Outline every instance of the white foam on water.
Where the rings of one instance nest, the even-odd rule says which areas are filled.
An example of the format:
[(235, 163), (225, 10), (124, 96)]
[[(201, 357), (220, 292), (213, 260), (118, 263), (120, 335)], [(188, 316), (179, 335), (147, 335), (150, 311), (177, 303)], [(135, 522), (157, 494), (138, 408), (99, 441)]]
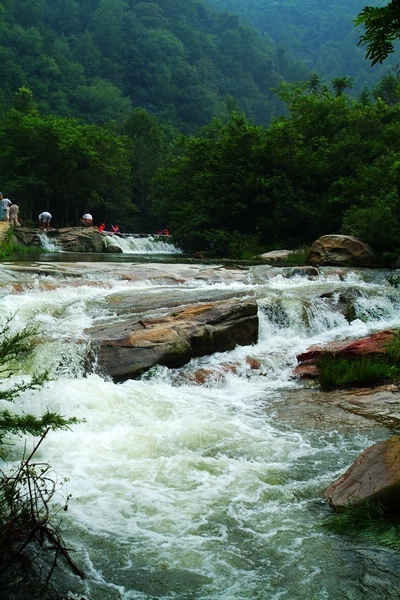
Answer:
[[(355, 569), (360, 565), (351, 544), (322, 532), (320, 525), (325, 511), (317, 501), (319, 491), (340, 474), (378, 435), (372, 431), (352, 431), (322, 427), (317, 431), (298, 430), (276, 419), (274, 408), (287, 389), (294, 391), (299, 384), (291, 376), (297, 353), (314, 343), (355, 336), (399, 320), (397, 293), (351, 277), (351, 285), (361, 284), (360, 315), (369, 311), (370, 320), (356, 319), (350, 324), (320, 295), (344, 284), (339, 278), (325, 277), (312, 281), (279, 277), (253, 287), (243, 281), (210, 283), (202, 279), (171, 283), (120, 278), (113, 271), (104, 272), (104, 282), (92, 273), (97, 285), (57, 277), (32, 275), (31, 284), (15, 294), (6, 277), (2, 288), (4, 315), (16, 311), (16, 324), (39, 323), (41, 344), (32, 360), (20, 369), (26, 373), (41, 366), (52, 366), (53, 379), (42, 389), (24, 394), (11, 410), (26, 410), (38, 415), (47, 409), (83, 420), (68, 431), (50, 432), (37, 457), (48, 460), (61, 478), (68, 478), (65, 493), (73, 494), (63, 518), (63, 536), (78, 551), (74, 559), (83, 565), (89, 576), (82, 584), (64, 573), (63, 583), (70, 592), (98, 600), (142, 598), (208, 598), (221, 600), (261, 598), (282, 599), (334, 598), (338, 589), (351, 589)], [(178, 286), (184, 294), (210, 289), (223, 295), (228, 287), (241, 293), (251, 289), (259, 300), (260, 334), (257, 344), (193, 360), (181, 369), (158, 368), (141, 379), (118, 384), (84, 369), (87, 345), (75, 342), (89, 325), (110, 318), (110, 308), (105, 304), (109, 295), (133, 291), (161, 295)], [(199, 386), (193, 375), (203, 370), (209, 378)], [(379, 304), (386, 298), (382, 312), (368, 308)], [(343, 555), (351, 567), (343, 567)], [(22, 448), (23, 439), (15, 442)]]

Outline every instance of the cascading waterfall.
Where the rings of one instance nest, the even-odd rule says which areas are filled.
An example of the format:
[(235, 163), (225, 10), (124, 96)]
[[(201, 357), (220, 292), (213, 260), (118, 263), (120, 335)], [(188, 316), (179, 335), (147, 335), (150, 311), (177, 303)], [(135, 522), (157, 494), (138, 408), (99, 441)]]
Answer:
[(41, 232), (43, 233), (38, 234), (37, 238), (38, 237), (40, 242), (40, 246), (47, 252), (61, 252), (60, 248), (57, 244), (56, 240), (49, 238), (45, 232)]
[[(141, 599), (288, 600), (398, 597), (400, 557), (386, 548), (327, 533), (321, 525), (329, 510), (317, 495), (368, 446), (393, 434), (387, 427), (350, 415), (330, 414), (322, 393), (305, 389), (292, 375), (298, 353), (315, 343), (357, 337), (377, 329), (400, 326), (400, 291), (389, 286), (384, 272), (322, 271), (318, 278), (288, 277), (286, 271), (277, 269), (265, 276), (256, 269), (229, 271), (221, 281), (211, 281), (211, 267), (173, 265), (157, 270), (148, 265), (142, 273), (136, 265), (69, 265), (52, 263), (51, 268), (5, 264), (0, 271), (1, 320), (14, 313), (13, 327), (36, 323), (40, 331), (35, 356), (21, 368), (19, 378), (45, 365), (54, 377), (44, 388), (21, 398), (13, 410), (25, 405), (37, 415), (48, 408), (83, 420), (70, 431), (51, 433), (40, 451), (42, 458), (49, 461), (60, 476), (69, 478), (65, 492), (73, 494), (68, 512), (63, 515), (63, 535), (87, 577), (80, 582), (65, 569), (56, 579), (60, 594), (93, 600)], [(183, 302), (224, 296), (255, 293), (259, 303), (260, 335), (256, 345), (197, 359), (180, 369), (155, 368), (140, 379), (117, 384), (86, 364), (88, 344), (85, 328), (114, 318), (112, 297), (129, 293), (135, 306), (155, 295), (161, 305), (169, 293), (180, 294)], [(339, 295), (354, 289), (354, 318), (350, 324), (336, 307)], [(314, 394), (317, 400), (305, 417), (300, 411), (301, 398)]]
[(116, 246), (121, 249), (123, 253), (132, 254), (181, 254), (182, 252), (171, 242), (164, 238), (157, 236), (139, 236), (131, 234), (124, 234), (122, 235), (104, 236), (104, 241), (107, 246)]

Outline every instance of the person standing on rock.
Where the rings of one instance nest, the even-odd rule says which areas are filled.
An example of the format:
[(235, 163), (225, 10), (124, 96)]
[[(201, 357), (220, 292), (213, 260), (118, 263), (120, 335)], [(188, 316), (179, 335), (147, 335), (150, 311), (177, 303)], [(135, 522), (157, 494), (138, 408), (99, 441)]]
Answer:
[(89, 227), (93, 226), (93, 218), (91, 214), (87, 213), (85, 213), (81, 218), (80, 222), (82, 227)]
[(45, 211), (39, 215), (39, 227), (44, 231), (48, 231), (50, 226), (50, 222), (52, 218), (52, 216), (49, 212)]
[(14, 226), (14, 227), (18, 227), (21, 225), (20, 224), (18, 220), (19, 208), (18, 204), (12, 203), (9, 208), (9, 210), (10, 224)]
[(11, 204), (11, 202), (7, 196), (7, 194), (2, 200), (1, 202), (3, 211), (3, 215), (2, 220), (4, 222), (9, 222), (10, 219), (9, 214), (9, 208)]

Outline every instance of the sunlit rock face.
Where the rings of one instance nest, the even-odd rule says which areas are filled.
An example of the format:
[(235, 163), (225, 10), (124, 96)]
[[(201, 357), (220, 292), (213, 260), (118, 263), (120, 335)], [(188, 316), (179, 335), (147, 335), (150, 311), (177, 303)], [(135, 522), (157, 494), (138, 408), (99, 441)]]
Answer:
[[(49, 240), (55, 243), (57, 247), (61, 250), (69, 252), (90, 253), (100, 253), (105, 250), (104, 239), (97, 227), (90, 227), (86, 228), (80, 227), (68, 227), (57, 229), (51, 229), (45, 234)], [(15, 229), (14, 233), (15, 241), (23, 246), (41, 246), (42, 243), (40, 237), (42, 233), (40, 229), (36, 228), (32, 228), (20, 227)]]
[(124, 380), (138, 376), (155, 365), (162, 365), (172, 368), (180, 367), (195, 357), (203, 356), (234, 349), (236, 345), (247, 345), (256, 343), (258, 335), (258, 311), (256, 299), (229, 299), (205, 304), (198, 304), (187, 307), (176, 307), (168, 314), (158, 318), (125, 319), (112, 325), (92, 328), (87, 332), (92, 340), (94, 351), (98, 359), (99, 366), (103, 373), (112, 377), (116, 380)]
[(369, 245), (354, 237), (343, 235), (325, 235), (316, 240), (313, 245), (307, 258), (307, 263), (314, 266), (355, 266), (364, 267), (373, 266), (375, 261), (375, 252)]
[(326, 498), (334, 510), (343, 510), (347, 507), (357, 505), (365, 501), (379, 503), (391, 514), (399, 515), (400, 511), (399, 497), (400, 487), (400, 436), (396, 436), (387, 440), (375, 444), (364, 451), (344, 474), (321, 493), (322, 497)]
[(89, 252), (99, 253), (104, 251), (103, 237), (97, 227), (71, 227), (51, 231), (47, 234), (65, 251), (86, 253)]

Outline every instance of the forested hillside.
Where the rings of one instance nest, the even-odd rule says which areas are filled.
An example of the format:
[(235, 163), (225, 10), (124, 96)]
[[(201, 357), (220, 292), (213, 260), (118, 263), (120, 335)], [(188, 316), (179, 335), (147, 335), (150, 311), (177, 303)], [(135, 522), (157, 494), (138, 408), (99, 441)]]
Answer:
[(308, 78), (307, 70), (250, 27), (242, 25), (236, 15), (218, 12), (209, 4), (193, 0), (159, 0), (152, 2), (128, 0), (0, 0), (0, 33), (2, 41), (0, 53), (1, 102), (4, 109), (8, 107), (13, 95), (22, 85), (30, 89), (40, 110), (49, 113), (82, 118), (88, 123), (122, 123), (134, 107), (143, 108), (163, 119), (167, 119), (178, 129), (186, 133), (205, 124), (215, 115), (223, 113), (235, 106), (259, 123), (266, 123), (283, 109), (272, 89), (281, 81), (292, 81)]
[(381, 6), (387, 3), (383, 0), (326, 0), (213, 0), (215, 6), (220, 9), (226, 9), (240, 16), (243, 21), (265, 34), (292, 56), (303, 62), (311, 72), (316, 73), (327, 81), (337, 77), (353, 77), (353, 87), (350, 93), (357, 97), (364, 87), (371, 88), (398, 63), (398, 57), (390, 56), (383, 65), (372, 66), (365, 59), (365, 48), (357, 46), (362, 29), (354, 27), (354, 19), (366, 5)]
[[(168, 226), (181, 249), (210, 256), (251, 256), (270, 248), (305, 246), (324, 233), (340, 232), (356, 234), (388, 256), (398, 253), (400, 234), (400, 74), (393, 70), (357, 96), (351, 98), (351, 70), (326, 80), (314, 68), (312, 73), (295, 61), (229, 12), (217, 12), (214, 4), (189, 0), (160, 0), (151, 3), (123, 0), (0, 0), (2, 103), (0, 114), (0, 189), (19, 204), (22, 223), (37, 223), (37, 216), (44, 208), (52, 213), (54, 227), (77, 225), (83, 212), (93, 213), (95, 223), (119, 223), (122, 232), (153, 232)], [(349, 22), (344, 0), (328, 4), (329, 12), (317, 11), (317, 1), (274, 3), (243, 0), (243, 6), (264, 9), (296, 7), (304, 17), (312, 7), (324, 24), (330, 14), (332, 25)], [(320, 34), (317, 23), (310, 21), (309, 41), (314, 43)], [(347, 52), (355, 56), (357, 35)], [(339, 2), (344, 11), (334, 19)], [(365, 69), (371, 68), (363, 55)]]

